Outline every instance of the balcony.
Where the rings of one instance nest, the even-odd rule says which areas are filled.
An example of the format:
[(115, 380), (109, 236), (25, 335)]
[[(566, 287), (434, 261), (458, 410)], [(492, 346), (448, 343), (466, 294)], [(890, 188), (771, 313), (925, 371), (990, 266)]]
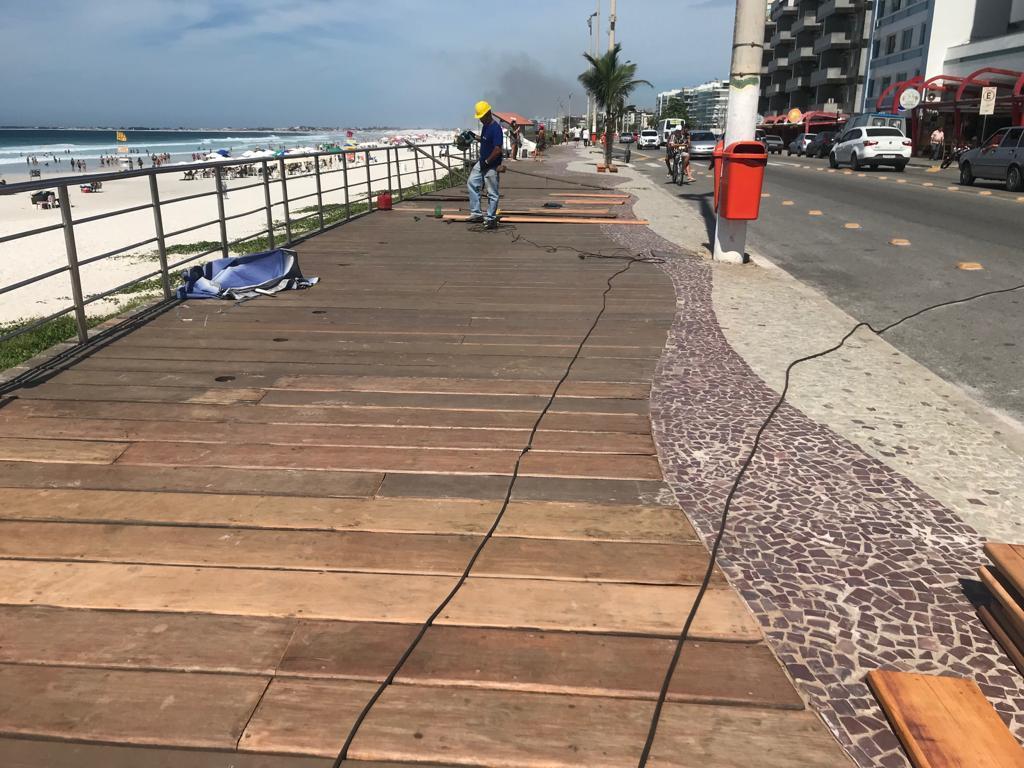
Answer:
[(819, 20), (823, 20), (831, 16), (838, 14), (855, 12), (863, 7), (863, 0), (827, 0), (827, 2), (822, 3), (817, 10), (817, 16)]
[(841, 48), (849, 48), (852, 44), (852, 40), (849, 32), (845, 31), (839, 32), (829, 32), (822, 35), (815, 40), (813, 48), (814, 52), (819, 54), (832, 49)]
[(795, 0), (776, 0), (771, 9), (770, 19), (777, 22), (782, 16), (794, 16), (798, 13), (798, 9)]
[(789, 46), (793, 41), (793, 33), (789, 30), (778, 30), (772, 37), (770, 41), (771, 48), (777, 48), (781, 46)]
[(782, 83), (772, 83), (767, 86), (764, 90), (764, 96), (769, 98), (778, 95), (782, 92)]
[(788, 54), (789, 63), (794, 64), (805, 61), (811, 61), (816, 60), (817, 56), (814, 52), (813, 47), (809, 45), (796, 47)]
[(816, 87), (829, 84), (841, 84), (846, 82), (848, 78), (845, 70), (840, 67), (828, 67), (815, 71), (811, 76), (811, 86)]
[(785, 88), (787, 92), (791, 92), (803, 88), (809, 87), (809, 77), (805, 75), (798, 75), (800, 76), (793, 77), (787, 80), (785, 84)]
[(795, 20), (792, 25), (791, 30), (794, 34), (799, 34), (804, 32), (817, 30), (821, 28), (821, 23), (813, 13), (808, 13), (803, 16)]
[(772, 74), (781, 69), (787, 71), (790, 67), (790, 59), (784, 55), (773, 59), (763, 70), (764, 74)]

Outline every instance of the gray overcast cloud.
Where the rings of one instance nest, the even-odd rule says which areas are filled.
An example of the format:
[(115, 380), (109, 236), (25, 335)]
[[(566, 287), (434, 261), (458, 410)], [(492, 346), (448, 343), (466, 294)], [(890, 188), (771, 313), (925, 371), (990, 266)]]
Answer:
[[(554, 115), (572, 92), (573, 111), (579, 113), (586, 98), (575, 78), (586, 66), (581, 54), (588, 46), (586, 18), (595, 5), (587, 0), (529, 0), (493, 6), (485, 13), (480, 4), (463, 0), (355, 2), (348, 0), (201, 0), (57, 0), (42, 6), (17, 0), (0, 0), (4, 21), (0, 31), (0, 124), (197, 126), (390, 125), (444, 127), (468, 124), (473, 101), (493, 97), (496, 107), (531, 115)], [(656, 91), (727, 75), (734, 4), (731, 0), (619, 0), (617, 34), (625, 56), (639, 64), (639, 75), (656, 86), (638, 91), (635, 102), (652, 106)], [(605, 15), (601, 45), (607, 46)]]

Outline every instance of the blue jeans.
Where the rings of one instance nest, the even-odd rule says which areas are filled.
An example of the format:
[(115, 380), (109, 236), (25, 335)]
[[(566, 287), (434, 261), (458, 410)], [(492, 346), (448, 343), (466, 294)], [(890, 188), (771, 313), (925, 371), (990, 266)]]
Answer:
[(499, 200), (499, 182), (497, 169), (492, 168), (487, 171), (486, 175), (482, 174), (479, 161), (474, 165), (468, 180), (468, 190), (470, 205), (470, 216), (481, 216), (481, 203), (480, 199), (481, 189), (485, 184), (489, 199), (487, 212), (485, 218), (488, 222), (496, 219)]

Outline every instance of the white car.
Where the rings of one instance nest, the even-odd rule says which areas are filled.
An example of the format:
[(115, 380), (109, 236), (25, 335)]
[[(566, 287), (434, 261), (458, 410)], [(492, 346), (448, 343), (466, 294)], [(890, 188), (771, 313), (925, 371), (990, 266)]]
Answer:
[(651, 148), (656, 149), (660, 147), (660, 139), (658, 131), (653, 129), (645, 129), (640, 132), (639, 139), (636, 146), (640, 149), (646, 149)]
[(898, 172), (903, 172), (911, 157), (912, 142), (896, 127), (857, 127), (844, 131), (837, 139), (831, 150), (829, 158), (830, 166), (834, 168), (846, 162), (855, 170), (865, 167), (892, 166)]

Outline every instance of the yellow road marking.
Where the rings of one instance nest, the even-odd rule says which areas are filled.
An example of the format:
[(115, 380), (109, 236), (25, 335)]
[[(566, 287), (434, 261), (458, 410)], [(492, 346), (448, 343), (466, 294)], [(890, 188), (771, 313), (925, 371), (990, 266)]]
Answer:
[(979, 190), (977, 194), (981, 196), (989, 196), (993, 193), (989, 190)]
[(808, 215), (813, 216), (822, 216), (823, 214), (824, 213), (820, 210), (815, 209), (813, 210), (808, 211)]
[(941, 171), (941, 167), (934, 166), (929, 168), (926, 172), (929, 173), (937, 173)]
[(1024, 202), (1024, 196), (1019, 196), (1016, 201), (1019, 202)]
[(834, 169), (830, 168), (825, 170), (829, 171), (827, 172), (830, 173), (836, 173), (838, 169)]
[(949, 191), (958, 191), (959, 188), (956, 186), (950, 186), (946, 188)]
[(772, 194), (768, 193), (762, 193), (761, 196), (763, 198), (770, 198)]
[(859, 178), (864, 178), (868, 174), (864, 173), (859, 173), (857, 174)]
[(883, 175), (883, 176), (876, 177), (880, 180), (887, 180), (888, 178), (888, 177)]
[(934, 185), (933, 183), (929, 182), (924, 182), (922, 185), (922, 186), (927, 187), (933, 187)]
[(853, 173), (853, 171), (851, 170), (847, 170), (842, 173), (845, 175), (852, 175)]
[(790, 200), (786, 200), (782, 202), (783, 207), (784, 206), (792, 206), (795, 204), (794, 201)]
[(844, 223), (844, 228), (854, 230), (862, 228), (859, 223), (850, 222), (845, 224)]
[(902, 238), (894, 238), (889, 241), (889, 244), (894, 246), (901, 247), (906, 247), (911, 245), (911, 243), (908, 239)]
[(983, 266), (979, 263), (975, 262), (957, 262), (956, 267), (961, 270), (968, 271), (973, 271), (984, 270)]
[(905, 184), (908, 183), (906, 179), (897, 179), (897, 183), (901, 184)]

